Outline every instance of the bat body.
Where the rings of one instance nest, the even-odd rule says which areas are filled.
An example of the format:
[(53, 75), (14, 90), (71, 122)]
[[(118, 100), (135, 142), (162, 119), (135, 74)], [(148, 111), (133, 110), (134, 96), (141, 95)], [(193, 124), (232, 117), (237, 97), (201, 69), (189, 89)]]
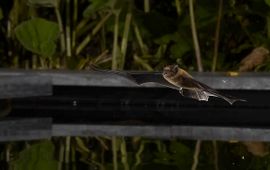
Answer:
[(223, 99), (231, 104), (232, 104), (237, 101), (245, 101), (245, 100), (222, 94), (216, 90), (192, 78), (193, 77), (184, 70), (180, 68), (176, 65), (170, 65), (165, 67), (164, 67), (162, 75), (158, 74), (159, 75), (155, 75), (151, 74), (151, 76), (143, 75), (137, 75), (135, 76), (130, 74), (126, 72), (114, 71), (109, 71), (97, 69), (96, 67), (91, 67), (92, 70), (102, 72), (114, 74), (116, 74), (123, 77), (128, 79), (138, 85), (143, 85), (151, 83), (153, 83), (170, 88), (176, 90), (178, 90), (182, 96), (187, 97), (198, 100), (199, 101), (208, 101), (208, 100), (210, 96), (222, 98)]
[(245, 101), (247, 100), (240, 99), (230, 96), (223, 94), (212, 88), (192, 78), (192, 76), (187, 73), (187, 72), (180, 68), (176, 65), (168, 65), (170, 66), (166, 66), (163, 70), (163, 77), (170, 83), (179, 88), (179, 91), (182, 95), (183, 96), (195, 99), (201, 101), (208, 101), (208, 100), (210, 96), (217, 97), (223, 99), (229, 103), (232, 104), (237, 101)]

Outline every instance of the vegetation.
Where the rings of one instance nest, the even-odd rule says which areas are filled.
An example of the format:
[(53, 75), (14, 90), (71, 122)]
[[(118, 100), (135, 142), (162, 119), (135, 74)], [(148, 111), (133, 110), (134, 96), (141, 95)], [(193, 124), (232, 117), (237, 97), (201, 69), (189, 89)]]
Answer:
[[(104, 68), (132, 70), (161, 70), (164, 65), (176, 63), (181, 67), (193, 71), (209, 71), (248, 70), (243, 68), (268, 71), (270, 67), (269, 59), (261, 55), (259, 62), (253, 62), (257, 56), (239, 62), (244, 58), (254, 49), (260, 47), (269, 48), (270, 38), (270, 0), (231, 0), (227, 1), (219, 0), (205, 0), (201, 1), (183, 0), (152, 1), (146, 0), (23, 0), (0, 0), (0, 66), (8, 68), (43, 69), (86, 69), (92, 64)], [(170, 140), (159, 140), (139, 138), (106, 137), (98, 138), (74, 138), (66, 137), (42, 141), (9, 143), (1, 144), (0, 168), (21, 170), (48, 169), (137, 169), (190, 169), (193, 162), (194, 142), (174, 139)], [(264, 154), (259, 155), (265, 157), (258, 157), (252, 156), (245, 147), (239, 143), (233, 144), (225, 142), (218, 142), (216, 146), (211, 142), (202, 142), (199, 158), (198, 169), (260, 169), (270, 169), (269, 156)], [(248, 62), (250, 66), (239, 66)]]
[[(64, 1), (50, 0), (16, 0), (12, 1), (1, 1), (0, 19), (1, 19), (0, 41), (1, 67), (38, 68), (42, 69), (51, 68), (85, 69), (90, 63), (103, 67), (115, 69), (127, 69), (160, 70), (165, 64), (178, 63), (181, 67), (191, 70), (219, 71), (238, 70), (239, 62), (254, 48), (260, 46), (269, 47), (270, 23), (269, 17), (270, 1), (266, 0), (231, 1), (215, 0), (196, 1), (192, 6), (192, 1), (184, 0), (159, 1), (109, 0), (68, 0)], [(269, 65), (267, 61), (260, 70), (268, 69)]]
[[(15, 170), (34, 170), (38, 169), (45, 170), (57, 170), (64, 169), (68, 170), (87, 169), (97, 169), (101, 170), (120, 169), (127, 170), (131, 169), (142, 170), (167, 170), (175, 169), (191, 170), (194, 143), (190, 141), (173, 139), (167, 140), (146, 139), (137, 137), (131, 138), (118, 137), (113, 143), (114, 139), (107, 137), (89, 137), (85, 138), (77, 137), (68, 137), (62, 138), (58, 137), (50, 140), (35, 141), (29, 142), (12, 142), (0, 145), (1, 148), (0, 153), (0, 168), (4, 170), (8, 169)], [(247, 152), (246, 148), (242, 144), (238, 143), (218, 142), (219, 151), (218, 158), (218, 165), (216, 165), (215, 151), (212, 146), (212, 142), (202, 142), (200, 156), (197, 158), (199, 163), (197, 169), (224, 169), (237, 170), (241, 169), (258, 170), (262, 170), (269, 169), (270, 165), (270, 159), (269, 155), (262, 157), (253, 155)], [(116, 154), (112, 153), (114, 146)]]

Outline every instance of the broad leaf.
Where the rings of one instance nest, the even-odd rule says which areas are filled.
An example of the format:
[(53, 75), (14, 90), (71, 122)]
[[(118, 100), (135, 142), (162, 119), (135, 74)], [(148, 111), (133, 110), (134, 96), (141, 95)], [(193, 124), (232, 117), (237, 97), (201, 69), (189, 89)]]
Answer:
[(39, 54), (43, 56), (52, 56), (55, 52), (56, 46), (55, 41), (57, 40), (59, 33), (59, 28), (57, 23), (45, 20), (45, 19), (38, 18), (34, 18), (34, 19), (29, 20), (22, 23), (18, 26), (16, 27), (15, 32), (17, 38), (24, 47), (29, 50), (35, 53)]

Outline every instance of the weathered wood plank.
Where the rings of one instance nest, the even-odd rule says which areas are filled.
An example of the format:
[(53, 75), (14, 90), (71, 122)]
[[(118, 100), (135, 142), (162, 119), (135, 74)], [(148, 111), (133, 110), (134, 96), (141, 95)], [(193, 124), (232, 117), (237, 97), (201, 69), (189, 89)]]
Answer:
[[(113, 87), (139, 87), (135, 83), (128, 79), (122, 76), (115, 74), (103, 72), (87, 71), (79, 71), (57, 70), (0, 70), (0, 77), (13, 76), (23, 77), (32, 76), (38, 76), (40, 80), (43, 79), (51, 79), (53, 85), (78, 86), (90, 86)], [(270, 73), (242, 73), (237, 76), (227, 76), (226, 73), (191, 73), (195, 78), (212, 87), (218, 89), (229, 89), (256, 90), (270, 90)], [(152, 72), (130, 71), (129, 73), (136, 77), (142, 78), (147, 77), (150, 79), (159, 79), (161, 76), (161, 72)], [(155, 84), (149, 84), (148, 87), (155, 87), (159, 86)]]
[(11, 98), (25, 97), (38, 96), (45, 96), (52, 95), (52, 86), (51, 79), (50, 77), (35, 75), (26, 75), (22, 76), (16, 75), (7, 75), (3, 76), (4, 75), (0, 76), (0, 99)]

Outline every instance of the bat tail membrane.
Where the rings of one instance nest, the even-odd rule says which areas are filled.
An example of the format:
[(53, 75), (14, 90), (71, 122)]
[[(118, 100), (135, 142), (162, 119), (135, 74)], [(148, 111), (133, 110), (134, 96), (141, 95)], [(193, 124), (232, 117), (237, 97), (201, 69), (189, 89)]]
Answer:
[(246, 100), (242, 99), (240, 99), (232, 97), (222, 96), (218, 96), (222, 98), (232, 105), (234, 103), (238, 101), (246, 102)]
[(223, 94), (220, 92), (200, 82), (196, 81), (196, 82), (200, 84), (200, 85), (206, 92), (206, 94), (207, 92), (209, 96), (212, 96), (217, 97), (223, 99), (232, 105), (234, 103), (238, 101), (246, 102), (247, 101), (243, 99), (235, 98), (235, 97)]
[(234, 103), (238, 101), (246, 102), (247, 101), (243, 99), (235, 98), (235, 97), (222, 94), (220, 92), (214, 91), (209, 92), (214, 96), (219, 98), (223, 99), (232, 105)]

